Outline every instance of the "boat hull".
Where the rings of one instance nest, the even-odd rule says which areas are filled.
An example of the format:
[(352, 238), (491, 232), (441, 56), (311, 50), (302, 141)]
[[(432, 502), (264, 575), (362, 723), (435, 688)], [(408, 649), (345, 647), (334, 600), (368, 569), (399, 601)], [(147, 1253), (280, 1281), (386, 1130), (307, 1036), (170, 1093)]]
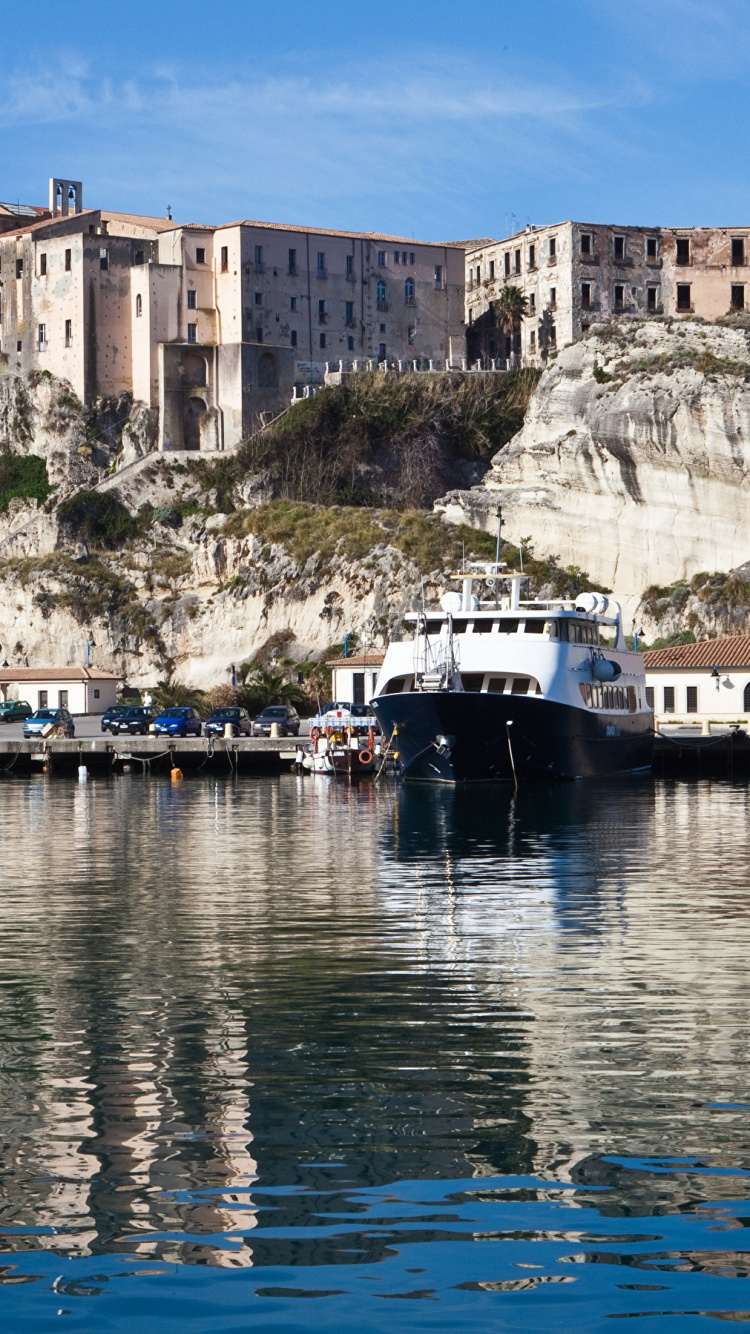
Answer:
[(398, 752), (404, 778), (416, 781), (451, 783), (476, 781), (569, 780), (650, 768), (653, 749), (653, 714), (599, 713), (535, 697), (454, 692), (416, 692), (378, 696), (372, 703), (386, 739), (391, 742), (391, 753)]

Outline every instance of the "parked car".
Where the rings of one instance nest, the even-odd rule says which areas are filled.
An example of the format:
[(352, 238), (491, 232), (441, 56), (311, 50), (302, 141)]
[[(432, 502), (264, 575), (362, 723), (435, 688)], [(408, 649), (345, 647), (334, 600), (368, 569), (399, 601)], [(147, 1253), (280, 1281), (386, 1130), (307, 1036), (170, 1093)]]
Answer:
[(111, 721), (110, 728), (112, 735), (117, 735), (121, 733), (147, 735), (150, 725), (157, 719), (158, 711), (155, 707), (141, 706), (134, 706), (125, 709), (114, 716)]
[(299, 735), (300, 727), (300, 718), (296, 710), (291, 705), (281, 705), (266, 707), (252, 722), (252, 736), (271, 736), (271, 726), (275, 723), (279, 725), (280, 736)]
[(101, 723), (101, 730), (104, 732), (111, 729), (113, 719), (127, 712), (131, 706), (122, 704), (118, 704), (109, 707), (102, 716)]
[(215, 710), (211, 715), (205, 725), (205, 735), (210, 736), (223, 735), (226, 724), (231, 724), (235, 734), (252, 736), (252, 721), (248, 712), (244, 708), (234, 707), (226, 707)]
[(153, 720), (157, 734), (185, 737), (189, 735), (202, 736), (202, 721), (197, 711), (191, 707), (173, 707), (165, 710)]
[(20, 720), (24, 720), (31, 715), (34, 711), (30, 705), (25, 701), (9, 701), (4, 703), (0, 703), (0, 723), (9, 723)]
[(40, 734), (47, 725), (51, 723), (55, 726), (65, 727), (67, 736), (74, 737), (75, 733), (73, 718), (67, 709), (38, 709), (24, 720), (23, 729), (24, 738)]

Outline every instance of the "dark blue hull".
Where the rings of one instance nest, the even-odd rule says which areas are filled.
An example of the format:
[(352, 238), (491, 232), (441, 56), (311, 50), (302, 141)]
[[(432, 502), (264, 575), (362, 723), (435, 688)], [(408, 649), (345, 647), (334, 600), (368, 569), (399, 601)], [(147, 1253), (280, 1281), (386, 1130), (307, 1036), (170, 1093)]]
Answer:
[(568, 780), (615, 774), (650, 767), (654, 743), (653, 714), (599, 713), (534, 697), (453, 692), (415, 693), (378, 696), (372, 703), (386, 739), (392, 739), (391, 753), (397, 752), (405, 779), (449, 783), (473, 781), (514, 782), (533, 779)]

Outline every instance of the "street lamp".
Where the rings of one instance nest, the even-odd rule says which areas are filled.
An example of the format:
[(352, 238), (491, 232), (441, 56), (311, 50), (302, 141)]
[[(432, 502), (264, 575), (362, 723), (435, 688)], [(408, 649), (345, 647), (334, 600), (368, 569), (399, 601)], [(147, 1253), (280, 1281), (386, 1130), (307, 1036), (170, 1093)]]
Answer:
[(717, 692), (720, 687), (720, 675), (719, 670), (717, 666), (713, 666), (711, 673), (711, 678), (715, 681), (716, 687)]

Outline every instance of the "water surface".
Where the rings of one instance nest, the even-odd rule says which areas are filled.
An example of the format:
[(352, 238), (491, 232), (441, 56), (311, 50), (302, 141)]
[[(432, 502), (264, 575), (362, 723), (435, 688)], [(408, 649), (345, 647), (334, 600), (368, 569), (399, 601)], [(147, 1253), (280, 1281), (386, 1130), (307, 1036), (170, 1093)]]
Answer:
[(750, 1320), (750, 1057), (748, 788), (724, 782), (578, 784), (535, 792), (340, 786), (325, 779), (197, 779), (179, 784), (125, 776), (82, 786), (56, 779), (2, 780), (0, 804), (0, 1326), (5, 1331), (215, 1331), (610, 1330), (612, 1319), (631, 1318), (668, 1332)]

